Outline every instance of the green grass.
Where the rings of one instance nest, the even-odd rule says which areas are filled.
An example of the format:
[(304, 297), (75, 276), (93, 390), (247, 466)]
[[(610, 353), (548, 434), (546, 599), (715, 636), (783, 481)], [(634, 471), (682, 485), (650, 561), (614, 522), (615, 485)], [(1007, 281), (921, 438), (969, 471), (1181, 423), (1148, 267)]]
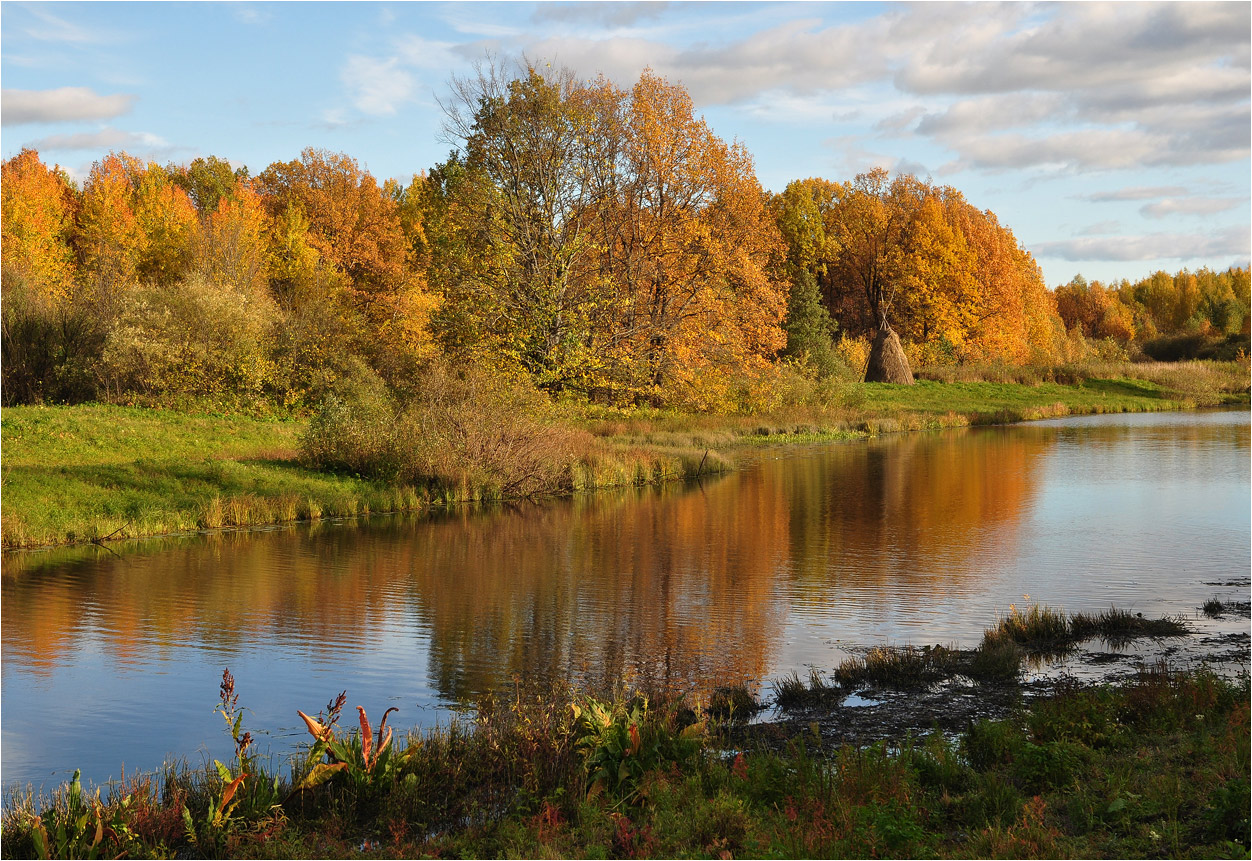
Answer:
[[(4, 509), (1, 533), (4, 548), (36, 547), (77, 542), (160, 535), (200, 529), (259, 525), (386, 512), (421, 510), (434, 506), (478, 501), (485, 496), (482, 488), (398, 485), (305, 468), (296, 457), (305, 422), (188, 414), (164, 410), (96, 405), (68, 407), (9, 407), (0, 418), (3, 458), (0, 470)], [(716, 474), (730, 469), (729, 461), (716, 451), (688, 446), (636, 446), (595, 440), (596, 449), (566, 466), (568, 490), (589, 490), (613, 486), (650, 484)]]
[(185, 414), (160, 410), (91, 405), (72, 407), (12, 407), (3, 411), (3, 542), (6, 547), (36, 546), (115, 537), (131, 537), (226, 526), (257, 525), (300, 519), (341, 516), (419, 506), (423, 502), (411, 488), (399, 488), (303, 469), (293, 460), (302, 423)]
[[(1181, 672), (1159, 664), (1116, 686), (1071, 686), (1001, 719), (976, 722), (954, 739), (941, 734), (863, 747), (826, 747), (812, 730), (799, 729), (781, 749), (732, 741), (726, 726), (679, 701), (659, 704), (627, 691), (605, 700), (560, 690), (543, 695), (522, 691), (481, 704), (475, 718), (408, 737), (386, 768), (366, 769), (355, 730), (336, 730), (349, 744), (348, 759), (321, 782), (306, 780), (318, 763), (297, 757), (289, 774), (273, 774), (244, 747), (234, 761), (204, 772), (171, 766), (163, 775), (134, 777), (97, 798), (70, 784), (43, 799), (18, 791), (5, 800), (0, 856), (12, 857), (551, 857), (605, 858), (646, 857), (1022, 857), (1247, 857), (1249, 850), (1249, 692), (1247, 678), (1234, 685), (1204, 670)], [(234, 780), (245, 762), (249, 777)]]

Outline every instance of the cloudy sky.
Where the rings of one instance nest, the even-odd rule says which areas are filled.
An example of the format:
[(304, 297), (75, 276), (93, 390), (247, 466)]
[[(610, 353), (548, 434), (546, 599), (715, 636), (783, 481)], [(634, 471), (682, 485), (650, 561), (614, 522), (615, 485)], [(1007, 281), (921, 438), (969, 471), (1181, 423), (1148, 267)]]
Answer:
[(166, 163), (215, 154), (257, 172), (273, 161), (294, 159), (306, 145), (347, 152), (377, 177), (407, 178), (445, 159), (452, 145), (441, 138), (440, 98), (453, 74), (466, 74), (487, 54), (569, 66), (584, 77), (601, 73), (626, 86), (647, 66), (686, 86), (716, 134), (748, 145), (763, 185), (778, 192), (792, 179), (815, 175), (842, 181), (878, 165), (959, 188), (973, 205), (993, 210), (1037, 258), (1051, 287), (1073, 278), (1136, 279), (1156, 270), (1246, 265), (1249, 258), (1252, 6), (1247, 3), (982, 4), (736, 3), (6, 3), (0, 4), (1, 145), (6, 159), (28, 145), (80, 178), (110, 149)]

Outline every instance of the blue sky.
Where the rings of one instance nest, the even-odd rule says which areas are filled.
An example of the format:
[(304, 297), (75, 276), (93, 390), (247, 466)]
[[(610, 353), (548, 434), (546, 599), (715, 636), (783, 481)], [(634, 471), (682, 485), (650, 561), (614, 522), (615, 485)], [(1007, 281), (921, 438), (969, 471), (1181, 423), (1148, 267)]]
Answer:
[(1051, 287), (1081, 273), (1090, 279), (1139, 278), (1155, 270), (1246, 265), (1250, 254), (1252, 5), (1241, 3), (882, 4), (872, 3), (6, 3), (0, 4), (1, 145), (6, 159), (29, 145), (80, 179), (110, 149), (165, 163), (214, 154), (258, 172), (273, 161), (294, 159), (306, 145), (347, 152), (377, 177), (407, 178), (445, 159), (453, 144), (442, 139), (440, 105), (452, 75), (467, 75), (488, 54), (570, 67), (583, 77), (603, 73), (624, 87), (646, 66), (685, 86), (715, 132), (750, 148), (763, 186), (779, 192), (789, 180), (815, 175), (842, 181), (878, 165), (959, 188), (972, 204), (994, 211), (1038, 260)]

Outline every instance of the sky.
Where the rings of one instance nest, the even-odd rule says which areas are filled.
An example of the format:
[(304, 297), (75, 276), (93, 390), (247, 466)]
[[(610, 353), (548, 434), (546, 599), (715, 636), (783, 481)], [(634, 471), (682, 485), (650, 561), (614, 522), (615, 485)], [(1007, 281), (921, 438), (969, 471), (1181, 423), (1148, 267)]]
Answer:
[(79, 180), (111, 149), (165, 164), (214, 154), (256, 173), (311, 146), (349, 154), (378, 179), (410, 177), (445, 160), (457, 144), (442, 131), (451, 77), (470, 75), (485, 58), (569, 67), (582, 78), (602, 74), (624, 87), (647, 68), (685, 86), (715, 134), (748, 147), (763, 187), (779, 192), (792, 180), (813, 176), (842, 181), (879, 166), (957, 188), (976, 207), (992, 210), (1039, 262), (1049, 287), (1072, 279), (1135, 280), (1157, 271), (1249, 265), (1252, 223), (1252, 3), (814, 3), (804, 2), (48, 3), (0, 2), (0, 148), (7, 159), (29, 146)]

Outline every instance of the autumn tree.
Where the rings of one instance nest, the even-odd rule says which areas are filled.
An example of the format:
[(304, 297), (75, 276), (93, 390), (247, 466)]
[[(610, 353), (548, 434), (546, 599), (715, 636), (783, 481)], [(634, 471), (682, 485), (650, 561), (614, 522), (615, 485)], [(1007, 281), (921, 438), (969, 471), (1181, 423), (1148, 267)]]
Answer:
[(428, 232), (432, 276), (449, 299), (440, 314), (442, 330), (511, 358), (550, 390), (570, 389), (609, 399), (679, 400), (706, 405), (725, 397), (731, 372), (753, 371), (783, 346), (784, 286), (776, 276), (783, 252), (746, 150), (721, 142), (695, 114), (687, 91), (647, 72), (629, 92), (604, 79), (579, 83), (567, 72), (527, 68), (513, 80), (490, 66), (475, 79), (456, 83), (447, 130), (464, 148), (431, 174)]
[(576, 97), (581, 87), (570, 71), (527, 67), (511, 80), (506, 70), (487, 63), (471, 78), (453, 80), (451, 97), (444, 102), (446, 136), (463, 147), (439, 172), (437, 192), (444, 192), (444, 199), (433, 203), (442, 216), (441, 251), (449, 252), (438, 265), (441, 286), (453, 306), (473, 311), (459, 319), (456, 329), (474, 341), (483, 340), (495, 354), (524, 368), (548, 389), (564, 388), (578, 372), (578, 353), (588, 334), (587, 310), (593, 285), (586, 268), (594, 249), (588, 233), (592, 187), (588, 179), (589, 117)]
[(76, 193), (67, 176), (60, 168), (49, 169), (40, 160), (37, 151), (24, 148), (18, 155), (4, 162), (0, 170), (0, 197), (2, 209), (0, 216), (5, 280), (17, 277), (24, 278), (39, 295), (53, 303), (65, 302), (72, 292), (74, 276), (74, 255), (71, 242), (76, 206)]
[(612, 290), (598, 341), (609, 360), (608, 378), (625, 391), (657, 401), (675, 400), (706, 408), (726, 403), (737, 375), (752, 374), (786, 344), (781, 325), (786, 309), (786, 284), (781, 272), (784, 249), (746, 149), (719, 140), (695, 111), (686, 90), (646, 71), (627, 95), (601, 80), (593, 90), (598, 127), (608, 133), (600, 147), (596, 200), (599, 276)]
[(79, 196), (63, 171), (43, 165), (36, 151), (26, 149), (0, 166), (0, 223), (2, 258), (0, 265), (3, 299), (0, 303), (0, 368), (3, 403), (76, 402), (95, 397), (95, 363), (104, 335), (97, 314), (75, 301), (76, 261), (72, 245)]
[(86, 180), (77, 222), (75, 241), (85, 298), (109, 306), (114, 305), (124, 292), (137, 283), (139, 262), (145, 250), (146, 239), (134, 209), (134, 184), (145, 168), (139, 160), (125, 154), (112, 153), (94, 164)]
[(197, 269), (208, 279), (236, 289), (245, 295), (259, 297), (267, 294), (270, 263), (268, 219), (261, 199), (245, 180), (219, 196), (214, 208), (202, 220), (196, 258)]
[(274, 231), (272, 273), (281, 298), (290, 305), (291, 298), (280, 295), (284, 287), (300, 286), (335, 293), (318, 301), (341, 302), (345, 313), (359, 317), (360, 349), (369, 355), (375, 367), (401, 377), (429, 350), (428, 320), (432, 305), (422, 274), (411, 257), (395, 199), (349, 156), (308, 148), (298, 160), (272, 164), (256, 178), (254, 186), (268, 211)]

